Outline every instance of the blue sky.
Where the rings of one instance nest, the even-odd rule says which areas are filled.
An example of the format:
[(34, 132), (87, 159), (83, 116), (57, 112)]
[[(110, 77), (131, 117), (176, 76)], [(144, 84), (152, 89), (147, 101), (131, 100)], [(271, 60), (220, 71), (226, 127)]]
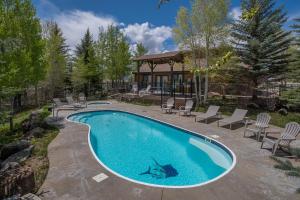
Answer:
[[(56, 20), (63, 31), (68, 44), (73, 48), (80, 39), (88, 26), (96, 39), (99, 26), (105, 28), (111, 24), (119, 25), (128, 37), (133, 49), (137, 42), (143, 42), (152, 53), (172, 50), (176, 49), (176, 45), (172, 40), (172, 35), (171, 30), (175, 23), (176, 13), (180, 6), (184, 6), (189, 7), (191, 1), (187, 0), (174, 0), (158, 9), (157, 4), (158, 0), (32, 0), (36, 7), (39, 17), (44, 20)], [(288, 14), (289, 18), (300, 17), (300, 0), (278, 0), (278, 5), (283, 4)], [(230, 7), (231, 14), (236, 17), (240, 14), (240, 0), (232, 0)]]

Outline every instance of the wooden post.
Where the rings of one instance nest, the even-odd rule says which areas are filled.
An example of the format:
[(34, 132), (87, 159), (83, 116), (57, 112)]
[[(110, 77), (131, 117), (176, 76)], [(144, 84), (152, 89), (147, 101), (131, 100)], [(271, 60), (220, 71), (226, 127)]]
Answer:
[(140, 68), (142, 64), (142, 62), (138, 61), (137, 62), (137, 87), (139, 92), (140, 88)]
[(171, 91), (171, 95), (173, 95), (173, 88), (174, 90), (173, 83), (174, 85), (173, 80), (173, 69), (175, 62), (171, 60), (170, 59), (169, 63), (171, 70), (171, 74), (170, 72), (171, 80), (170, 78), (171, 85), (170, 83), (171, 89), (170, 87)]
[(182, 65), (182, 86), (181, 84), (182, 95), (184, 95), (184, 80), (185, 76), (184, 78), (185, 73), (184, 75), (184, 71), (185, 67), (183, 62)]

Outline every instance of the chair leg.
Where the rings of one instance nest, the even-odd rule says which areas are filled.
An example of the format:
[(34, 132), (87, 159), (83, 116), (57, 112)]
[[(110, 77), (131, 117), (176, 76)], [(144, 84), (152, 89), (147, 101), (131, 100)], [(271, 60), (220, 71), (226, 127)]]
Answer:
[(277, 143), (273, 145), (272, 151), (272, 155), (276, 155), (275, 154), (278, 147), (278, 144)]
[(263, 147), (264, 141), (262, 141), (261, 146), (261, 150)]
[(232, 124), (230, 124), (230, 130), (232, 130)]

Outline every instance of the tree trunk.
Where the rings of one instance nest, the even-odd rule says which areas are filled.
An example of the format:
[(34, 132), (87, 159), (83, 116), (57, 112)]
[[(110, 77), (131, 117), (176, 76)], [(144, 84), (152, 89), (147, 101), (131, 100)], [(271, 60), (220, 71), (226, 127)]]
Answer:
[[(208, 93), (208, 71), (206, 71), (205, 78), (205, 82), (204, 97), (204, 103), (208, 102), (207, 101)], [(210, 38), (206, 37), (206, 46), (205, 53), (206, 57), (205, 55), (206, 59), (206, 68), (210, 67), (209, 66), (209, 59), (208, 61), (209, 57), (209, 39)]]
[(197, 77), (196, 73), (194, 73), (193, 77), (195, 90), (196, 100), (196, 107), (198, 107), (200, 102), (198, 94), (198, 90)]
[(35, 84), (35, 105), (38, 106), (38, 86), (39, 85)]

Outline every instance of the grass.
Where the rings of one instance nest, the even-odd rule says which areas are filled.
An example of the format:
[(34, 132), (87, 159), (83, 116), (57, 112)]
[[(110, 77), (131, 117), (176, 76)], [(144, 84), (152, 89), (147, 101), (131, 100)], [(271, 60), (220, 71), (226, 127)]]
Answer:
[[(49, 167), (49, 161), (47, 155), (47, 150), (48, 146), (51, 142), (58, 134), (59, 130), (55, 127), (49, 126), (44, 127), (45, 128), (45, 132), (42, 137), (38, 138), (32, 138), (30, 143), (35, 146), (33, 152), (30, 158), (23, 163), (25, 166), (29, 166), (33, 169), (35, 177), (35, 192), (37, 192), (39, 188), (42, 184), (46, 177)], [(0, 145), (6, 144), (11, 142), (20, 140), (24, 138), (23, 130), (22, 129), (21, 124), (24, 120), (29, 118), (30, 114), (36, 110), (30, 109), (19, 113), (14, 116), (14, 130), (10, 131), (8, 122), (0, 127)], [(41, 115), (41, 121), (51, 114), (48, 110), (48, 106), (44, 106), (42, 110)]]
[[(300, 113), (293, 112), (289, 112), (287, 116), (282, 115), (277, 112), (272, 112), (261, 109), (247, 108), (248, 112), (247, 116), (251, 119), (255, 120), (257, 115), (258, 114), (262, 112), (267, 112), (271, 115), (271, 119), (270, 123), (277, 126), (282, 127), (283, 127), (289, 122), (294, 121), (299, 122), (300, 120)], [(237, 103), (230, 99), (224, 99), (226, 100), (220, 99), (212, 99), (211, 101), (210, 99), (208, 105), (217, 105), (221, 106), (220, 108), (220, 112), (225, 115), (231, 115), (236, 107)], [(206, 111), (208, 106), (201, 106), (196, 109), (196, 111), (200, 112), (204, 112)]]
[(43, 183), (45, 179), (48, 172), (49, 166), (49, 161), (47, 156), (48, 150), (47, 152), (48, 146), (51, 142), (58, 134), (59, 130), (58, 129), (54, 127), (48, 130), (47, 130), (43, 137), (39, 138), (32, 138), (31, 143), (35, 146), (33, 152), (31, 159), (30, 158), (26, 164), (31, 166), (33, 169), (35, 176), (35, 192), (37, 192), (40, 187)]

